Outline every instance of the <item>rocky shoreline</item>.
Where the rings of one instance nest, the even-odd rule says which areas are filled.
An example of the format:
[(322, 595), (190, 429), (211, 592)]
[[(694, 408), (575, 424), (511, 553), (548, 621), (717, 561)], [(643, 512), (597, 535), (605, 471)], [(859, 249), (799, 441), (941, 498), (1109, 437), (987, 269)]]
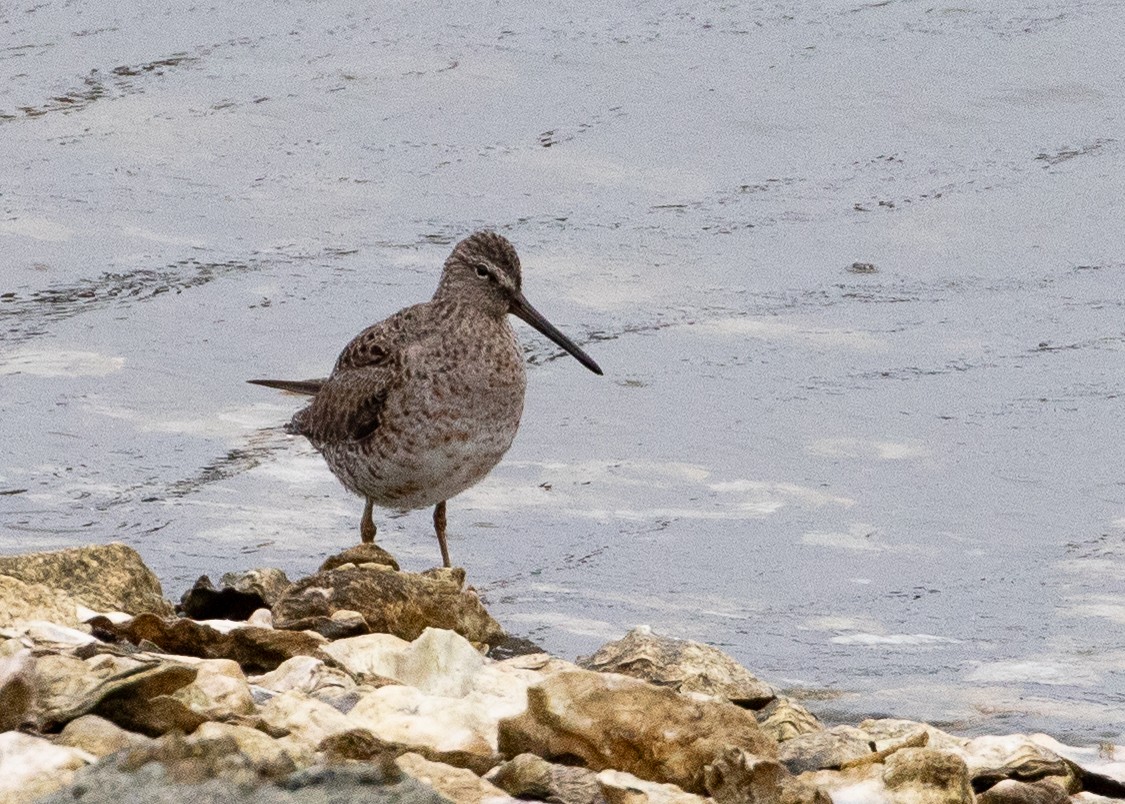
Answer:
[(1074, 748), (1041, 734), (960, 738), (923, 723), (883, 718), (828, 728), (799, 704), (710, 646), (657, 636), (642, 626), (575, 664), (546, 654), (525, 640), (509, 637), (486, 610), (459, 568), (407, 573), (381, 548), (365, 544), (329, 558), (315, 575), (292, 582), (277, 568), (227, 574), (215, 585), (204, 577), (174, 606), (165, 599), (159, 581), (132, 548), (113, 544), (0, 558), (0, 802), (500, 802), (524, 800), (585, 804), (687, 804), (691, 802), (770, 804), (979, 804), (1119, 801), (1125, 799), (1125, 747)]

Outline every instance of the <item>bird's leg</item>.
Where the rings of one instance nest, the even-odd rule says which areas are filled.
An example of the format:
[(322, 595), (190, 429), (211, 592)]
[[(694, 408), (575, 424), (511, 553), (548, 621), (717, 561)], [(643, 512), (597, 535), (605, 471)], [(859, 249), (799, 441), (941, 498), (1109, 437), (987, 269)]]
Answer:
[(366, 498), (365, 506), (361, 521), (360, 531), (362, 543), (374, 543), (376, 534), (376, 527), (372, 519), (373, 501), (371, 498)]
[(433, 517), (435, 532), (438, 539), (444, 567), (451, 567), (449, 554), (446, 537), (446, 502), (442, 501), (435, 506)]

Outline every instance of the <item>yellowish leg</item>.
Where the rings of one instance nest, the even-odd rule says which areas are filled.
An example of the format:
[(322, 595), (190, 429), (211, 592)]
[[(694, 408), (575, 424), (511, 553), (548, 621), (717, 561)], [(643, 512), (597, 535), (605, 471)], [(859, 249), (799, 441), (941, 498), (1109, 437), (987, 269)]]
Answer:
[(376, 534), (376, 527), (373, 521), (372, 515), (373, 507), (373, 500), (367, 497), (361, 521), (360, 531), (362, 543), (374, 543)]
[(442, 501), (435, 506), (433, 520), (436, 534), (438, 539), (444, 567), (451, 567), (451, 563), (446, 538), (446, 502)]

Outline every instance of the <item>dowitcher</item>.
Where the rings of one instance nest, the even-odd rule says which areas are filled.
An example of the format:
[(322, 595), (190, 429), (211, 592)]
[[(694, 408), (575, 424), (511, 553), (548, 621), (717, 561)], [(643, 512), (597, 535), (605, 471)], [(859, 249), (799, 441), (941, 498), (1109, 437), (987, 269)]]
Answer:
[(359, 531), (363, 542), (374, 542), (376, 530), (372, 514), (374, 505), (402, 512), (434, 506), (433, 521), (444, 566), (450, 566), (446, 534), (446, 501), (482, 480), (507, 452), (517, 431), (523, 408), (526, 380), (523, 356), (507, 315), (518, 316), (568, 352), (593, 373), (603, 374), (597, 363), (538, 312), (522, 295), (520, 261), (510, 241), (493, 231), (479, 231), (458, 243), (446, 261), (433, 299), (408, 307), (360, 332), (341, 352), (329, 377), (311, 380), (249, 380), (256, 384), (312, 396), (311, 402), (292, 417), (285, 430), (307, 437), (345, 487), (366, 500)]

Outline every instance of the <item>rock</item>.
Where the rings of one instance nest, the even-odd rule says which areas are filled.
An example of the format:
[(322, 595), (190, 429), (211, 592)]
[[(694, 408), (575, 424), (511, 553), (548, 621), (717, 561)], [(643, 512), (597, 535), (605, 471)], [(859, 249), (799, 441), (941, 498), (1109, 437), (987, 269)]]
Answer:
[(374, 543), (362, 543), (339, 553), (328, 557), (319, 568), (318, 572), (322, 573), (338, 568), (343, 565), (350, 564), (358, 566), (364, 564), (378, 564), (387, 566), (396, 571), (400, 569), (399, 565), (392, 555)]
[(1125, 798), (1125, 746), (1115, 746), (1111, 742), (1082, 748), (1065, 745), (1044, 734), (1035, 734), (1028, 737), (1032, 742), (1062, 757), (1070, 764), (1071, 770), (1078, 778), (1084, 790), (1109, 797), (1118, 798)]
[(4, 646), (4, 651), (0, 653), (0, 733), (17, 729), (26, 724), (33, 722), (36, 692), (35, 671), (35, 660), (30, 649), (25, 648), (16, 640), (9, 640)]
[(77, 616), (77, 602), (66, 592), (50, 588), (43, 584), (33, 582), (29, 583), (12, 576), (0, 574), (0, 627), (22, 626), (31, 621), (51, 621), (69, 626), (77, 626), (79, 622)]
[(321, 637), (303, 632), (285, 631), (249, 626), (222, 633), (212, 627), (186, 619), (173, 618), (167, 619), (148, 614), (138, 616), (128, 623), (116, 625), (102, 618), (92, 622), (100, 631), (137, 645), (147, 641), (164, 653), (208, 659), (231, 659), (250, 672), (266, 672), (276, 668), (287, 659), (297, 655), (316, 655), (325, 642)]
[(778, 758), (794, 776), (807, 771), (829, 768), (838, 768), (848, 762), (874, 753), (874, 743), (865, 732), (850, 726), (838, 726), (828, 730), (823, 730), (796, 736), (778, 745)]
[(1068, 804), (1070, 797), (1065, 789), (1054, 781), (1042, 780), (1032, 783), (1026, 783), (1008, 779), (999, 783), (977, 796), (976, 804)]
[(240, 752), (252, 763), (260, 775), (270, 778), (279, 778), (295, 771), (297, 767), (292, 756), (274, 739), (259, 730), (235, 724), (212, 722), (206, 722), (199, 726), (189, 739), (193, 741), (232, 741)]
[(780, 743), (803, 734), (813, 733), (825, 729), (822, 723), (803, 706), (790, 698), (779, 697), (754, 713), (762, 730)]
[(277, 568), (260, 568), (242, 572), (228, 572), (222, 575), (220, 579), (221, 587), (248, 594), (256, 594), (263, 602), (263, 607), (270, 610), (292, 584), (284, 571)]
[(459, 569), (434, 570), (420, 574), (398, 572), (387, 566), (368, 563), (352, 567), (346, 565), (305, 578), (292, 586), (273, 608), (275, 626), (282, 629), (311, 617), (331, 617), (334, 612), (343, 609), (359, 612), (373, 632), (393, 634), (412, 641), (428, 627), (453, 630), (476, 643), (497, 644), (507, 637), (502, 628), (485, 610), (475, 592), (464, 588), (464, 571)]
[(529, 752), (550, 760), (582, 761), (594, 770), (619, 769), (653, 781), (674, 783), (690, 793), (704, 792), (703, 770), (730, 745), (764, 757), (776, 757), (777, 744), (761, 732), (752, 715), (732, 703), (710, 699), (697, 699), (626, 676), (582, 670), (559, 673), (528, 689), (528, 711), (500, 722), (499, 750), (508, 756)]
[(90, 546), (12, 556), (0, 556), (0, 575), (12, 576), (28, 584), (42, 584), (51, 589), (67, 593), (76, 601), (96, 611), (124, 611), (132, 614), (151, 613), (165, 615), (172, 613), (171, 605), (164, 599), (159, 581), (134, 549), (119, 543)]
[(740, 749), (725, 750), (711, 765), (705, 767), (705, 786), (717, 804), (832, 804), (832, 799), (809, 780), (793, 777), (783, 764), (776, 760), (759, 758)]
[(967, 741), (958, 753), (965, 760), (969, 774), (975, 788), (981, 790), (990, 788), (1007, 778), (1029, 783), (1052, 776), (1065, 789), (1076, 793), (1080, 788), (1080, 784), (1066, 761), (1056, 753), (1034, 742), (1024, 734), (1003, 736), (983, 736)]
[(975, 800), (966, 764), (962, 758), (953, 753), (927, 748), (904, 748), (888, 756), (883, 767), (882, 780), (897, 800), (905, 800), (919, 804), (974, 804)]
[(372, 691), (363, 696), (346, 716), (352, 726), (366, 729), (385, 740), (440, 752), (477, 756), (486, 767), (491, 767), (501, 761), (496, 752), (497, 731), (500, 715), (475, 700), (430, 695), (416, 688), (402, 685), (388, 685)]
[(741, 804), (745, 802), (776, 802), (780, 796), (782, 785), (790, 779), (791, 775), (784, 765), (774, 759), (764, 759), (748, 754), (740, 749), (731, 748), (723, 752), (704, 768), (704, 780), (705, 788), (718, 804)]
[(405, 773), (431, 787), (451, 800), (460, 804), (518, 804), (517, 800), (509, 796), (502, 790), (467, 770), (431, 761), (415, 753), (406, 753), (395, 760), (396, 765)]
[(272, 612), (268, 609), (263, 608), (255, 611), (251, 615), (246, 621), (248, 625), (264, 628), (273, 628), (273, 621)]
[(26, 802), (47, 794), (68, 784), (75, 771), (96, 759), (92, 754), (74, 747), (55, 745), (45, 739), (13, 731), (0, 733), (0, 804)]
[(596, 775), (604, 799), (610, 804), (705, 804), (708, 800), (700, 796), (686, 792), (674, 784), (648, 781), (628, 773), (607, 768)]
[(62, 655), (48, 655), (38, 657), (35, 668), (38, 727), (49, 731), (85, 714), (97, 714), (128, 730), (156, 736), (174, 728), (190, 732), (205, 720), (171, 697), (172, 693), (196, 680), (197, 670), (175, 663), (142, 662), (111, 656), (98, 656), (85, 661)]
[(123, 729), (112, 722), (97, 715), (84, 715), (69, 722), (58, 736), (56, 744), (82, 749), (99, 758), (127, 748), (140, 748), (151, 742), (149, 737)]
[(222, 619), (236, 621), (246, 621), (254, 612), (266, 605), (264, 598), (257, 592), (246, 592), (229, 587), (216, 589), (207, 575), (198, 578), (193, 587), (182, 595), (180, 603), (176, 608), (179, 613), (196, 620)]
[(290, 690), (270, 699), (260, 708), (260, 715), (264, 723), (279, 733), (289, 733), (292, 740), (305, 746), (306, 750), (313, 750), (331, 735), (348, 731), (356, 727), (349, 718), (332, 706), (301, 692)]
[(385, 758), (396, 758), (407, 753), (416, 753), (431, 761), (458, 768), (466, 769), (481, 777), (503, 760), (497, 753), (482, 754), (458, 750), (444, 751), (423, 745), (414, 745), (386, 740), (372, 734), (368, 729), (357, 728), (328, 736), (317, 748), (330, 761), (358, 760), (369, 761)]
[(509, 636), (496, 645), (491, 646), (487, 654), (488, 658), (499, 661), (525, 656), (546, 654), (544, 649), (535, 643), (523, 637)]
[(488, 777), (489, 781), (516, 798), (550, 801), (559, 804), (607, 804), (595, 773), (585, 768), (554, 764), (532, 754), (521, 754), (493, 770)]
[(245, 676), (237, 663), (228, 659), (201, 660), (194, 665), (197, 675), (194, 681), (173, 693), (172, 697), (194, 712), (209, 720), (227, 720), (238, 716), (249, 715), (255, 711), (255, 705)]
[(388, 634), (373, 634), (335, 642), (324, 647), (324, 652), (357, 677), (395, 682), (413, 687), (427, 694), (455, 698), (471, 698), (508, 716), (522, 711), (526, 704), (526, 687), (542, 680), (549, 672), (528, 670), (508, 662), (493, 662), (482, 656), (471, 643), (454, 631), (427, 628), (412, 644)]
[(869, 735), (876, 743), (877, 751), (915, 737), (922, 731), (926, 734), (926, 746), (931, 749), (960, 751), (969, 741), (966, 739), (953, 736), (928, 724), (908, 720), (884, 718), (886, 719), (867, 719), (858, 724), (858, 728)]
[(778, 692), (769, 685), (759, 680), (725, 653), (713, 647), (696, 642), (659, 636), (652, 633), (650, 628), (643, 626), (632, 630), (623, 639), (605, 644), (592, 656), (578, 659), (578, 665), (586, 669), (630, 675), (681, 692), (695, 692), (722, 698), (751, 709), (759, 709), (775, 698)]
[(342, 609), (335, 612), (330, 616), (312, 616), (284, 623), (285, 629), (294, 630), (313, 631), (331, 641), (369, 634), (372, 630), (362, 615), (357, 612)]
[(312, 696), (327, 689), (346, 691), (355, 690), (356, 683), (348, 673), (336, 668), (327, 666), (322, 660), (311, 656), (294, 656), (281, 664), (271, 672), (260, 676), (251, 677), (249, 681), (252, 685), (278, 693), (296, 690)]

